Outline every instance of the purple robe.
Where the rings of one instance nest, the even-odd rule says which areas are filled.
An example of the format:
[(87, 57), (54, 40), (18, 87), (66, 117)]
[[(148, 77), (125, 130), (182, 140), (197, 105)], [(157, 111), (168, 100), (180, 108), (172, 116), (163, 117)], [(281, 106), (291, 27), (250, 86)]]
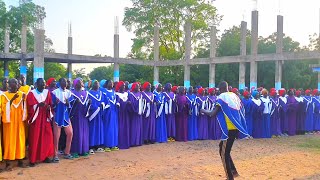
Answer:
[[(215, 140), (220, 139), (221, 135), (222, 132), (220, 127), (216, 118), (216, 116), (210, 117), (209, 115), (208, 120), (208, 138), (212, 140)], [(209, 109), (212, 110), (215, 108), (216, 98), (216, 96), (208, 96)]]
[(297, 114), (297, 132), (302, 133), (304, 133), (305, 129), (305, 124), (306, 110), (305, 112), (306, 108), (306, 103), (304, 102), (304, 98), (302, 97), (296, 97), (297, 103), (298, 101)]
[(144, 103), (143, 122), (143, 140), (148, 141), (155, 142), (156, 140), (155, 134), (156, 120), (155, 122), (156, 117), (156, 113), (155, 108), (156, 110), (156, 106), (154, 103), (154, 94), (151, 92), (142, 92), (142, 95)]
[(142, 130), (143, 126), (142, 128), (142, 96), (140, 92), (130, 92), (128, 98), (131, 103), (130, 107), (129, 105), (130, 117), (130, 145), (133, 146), (141, 146), (142, 144), (143, 137)]
[[(207, 140), (208, 138), (208, 116), (204, 114), (199, 113), (198, 118), (198, 125), (197, 123), (198, 129), (198, 139), (201, 140)], [(199, 111), (197, 112), (200, 112), (200, 109), (207, 109), (208, 97), (204, 96), (198, 96), (196, 100), (199, 108)]]
[(271, 100), (272, 104), (271, 115), (271, 135), (273, 135), (277, 136), (281, 135), (280, 120), (279, 108), (280, 110), (279, 102), (279, 98), (277, 97), (272, 97)]
[(122, 93), (116, 93), (117, 98), (120, 105), (118, 109), (118, 126), (119, 131), (118, 138), (119, 138), (118, 143), (118, 147), (121, 149), (128, 149), (130, 146), (130, 121), (128, 107), (128, 93), (126, 92)]
[(287, 103), (288, 107), (287, 115), (288, 121), (288, 127), (289, 129), (287, 134), (291, 136), (296, 134), (297, 126), (297, 115), (298, 103), (294, 96), (289, 96), (287, 97), (288, 101)]
[(176, 123), (176, 140), (179, 141), (187, 141), (188, 139), (188, 131), (187, 133), (188, 127), (188, 118), (189, 108), (187, 99), (185, 95), (177, 95), (177, 104)]
[(176, 106), (176, 101), (175, 103), (176, 98), (174, 93), (172, 92), (169, 93), (169, 94), (166, 92), (164, 92), (165, 100), (165, 109), (166, 117), (167, 123), (166, 121), (167, 129), (167, 136), (170, 137), (175, 138), (176, 134), (175, 116)]
[(283, 133), (287, 133), (289, 129), (288, 124), (287, 109), (288, 111), (287, 102), (287, 98), (285, 97), (281, 97), (280, 95), (279, 99), (280, 109), (280, 122), (281, 132)]
[(89, 120), (87, 116), (88, 112), (88, 95), (86, 91), (85, 90), (79, 91), (72, 90), (72, 95), (70, 99), (71, 108), (70, 113), (70, 117), (72, 125), (73, 131), (73, 136), (71, 146), (71, 153), (83, 154), (89, 152)]

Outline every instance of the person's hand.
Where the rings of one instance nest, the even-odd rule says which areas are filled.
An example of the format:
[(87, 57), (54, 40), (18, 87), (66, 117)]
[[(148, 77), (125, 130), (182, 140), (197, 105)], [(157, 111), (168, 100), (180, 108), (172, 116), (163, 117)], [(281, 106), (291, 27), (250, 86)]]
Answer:
[(12, 101), (13, 101), (19, 97), (19, 94), (15, 94), (11, 100)]
[(42, 102), (37, 105), (40, 107), (44, 107), (46, 105), (44, 104), (46, 103)]
[(26, 97), (26, 95), (24, 93), (22, 96), (22, 100), (24, 101)]

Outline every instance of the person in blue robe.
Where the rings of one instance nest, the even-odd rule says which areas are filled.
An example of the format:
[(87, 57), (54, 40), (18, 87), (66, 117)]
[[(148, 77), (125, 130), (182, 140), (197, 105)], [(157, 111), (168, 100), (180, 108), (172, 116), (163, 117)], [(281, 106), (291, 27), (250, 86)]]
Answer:
[(252, 110), (253, 102), (251, 98), (249, 97), (251, 96), (249, 92), (248, 91), (244, 91), (243, 94), (242, 102), (244, 106), (245, 112), (245, 117), (246, 121), (247, 129), (248, 134), (251, 136), (254, 134), (252, 134), (253, 130), (253, 125)]
[(193, 88), (194, 87), (190, 86), (187, 95), (187, 99), (189, 104), (189, 108), (188, 125), (188, 140), (190, 141), (197, 140), (198, 138), (197, 118), (198, 111), (198, 107), (196, 101), (196, 96), (197, 95), (193, 94)]
[(165, 113), (165, 97), (163, 93), (162, 92), (162, 85), (159, 83), (155, 85), (155, 91), (154, 91), (156, 107), (156, 142), (160, 143), (167, 142), (168, 137), (167, 134), (166, 118)]
[(252, 93), (252, 96), (255, 97), (251, 100), (253, 101), (252, 108), (253, 127), (252, 132), (252, 136), (255, 138), (262, 138), (263, 122), (262, 118), (263, 118), (264, 104), (261, 100), (260, 97), (260, 95), (258, 91), (254, 90)]

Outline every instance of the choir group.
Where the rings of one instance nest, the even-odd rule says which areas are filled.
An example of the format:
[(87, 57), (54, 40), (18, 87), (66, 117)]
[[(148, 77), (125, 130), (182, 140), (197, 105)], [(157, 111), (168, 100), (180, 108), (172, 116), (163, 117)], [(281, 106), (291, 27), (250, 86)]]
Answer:
[[(40, 162), (60, 162), (59, 158), (72, 159), (100, 152), (108, 152), (148, 144), (178, 141), (207, 140), (213, 140), (220, 139), (223, 135), (217, 118), (201, 113), (200, 109), (213, 110), (220, 90), (216, 88), (189, 87), (173, 86), (169, 83), (163, 86), (159, 83), (153, 87), (148, 81), (143, 84), (136, 82), (131, 84), (122, 81), (114, 83), (110, 80), (92, 80), (85, 84), (81, 78), (75, 79), (72, 84), (63, 77), (58, 82), (52, 77), (46, 82), (43, 78), (36, 79), (35, 88), (25, 85), (25, 77), (21, 76), (17, 79), (3, 79), (3, 87), (0, 92), (0, 112), (2, 124), (0, 154), (0, 159), (7, 161), (7, 169), (11, 168), (11, 161), (17, 160), (20, 165), (27, 155), (31, 167)], [(267, 138), (300, 134), (320, 133), (320, 101), (318, 89), (304, 91), (291, 89), (286, 93), (285, 89), (276, 90), (272, 88), (269, 93), (265, 88), (256, 88), (240, 90), (229, 87), (229, 90), (238, 95), (242, 101), (243, 110), (242, 115), (245, 119), (245, 127), (249, 135), (254, 138)]]

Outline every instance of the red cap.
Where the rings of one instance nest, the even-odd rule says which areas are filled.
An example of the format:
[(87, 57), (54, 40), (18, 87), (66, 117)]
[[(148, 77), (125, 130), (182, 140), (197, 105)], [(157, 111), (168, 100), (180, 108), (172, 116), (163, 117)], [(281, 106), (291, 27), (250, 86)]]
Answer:
[(282, 96), (286, 93), (286, 90), (284, 89), (280, 89), (279, 91), (279, 95)]
[(199, 88), (198, 90), (198, 94), (203, 94), (204, 88)]
[(132, 84), (131, 91), (133, 91), (136, 87), (138, 84), (137, 82), (136, 82)]
[(297, 96), (301, 95), (301, 91), (299, 90), (298, 89), (295, 93), (296, 97)]
[(313, 97), (314, 96), (317, 95), (318, 91), (318, 89), (314, 89), (312, 92)]
[(244, 98), (245, 97), (249, 96), (249, 92), (248, 91), (244, 91), (243, 94)]
[(276, 91), (276, 89), (275, 88), (271, 88), (270, 90), (270, 94), (272, 91)]
[(147, 90), (145, 89), (150, 85), (152, 85), (148, 82), (145, 82), (143, 85), (143, 90)]
[(116, 92), (118, 92), (119, 91), (121, 86), (126, 84), (122, 81), (119, 81), (116, 86)]
[(305, 92), (305, 94), (310, 94), (311, 92), (311, 90), (307, 89)]
[(214, 92), (215, 90), (215, 88), (209, 88), (208, 92), (209, 94)]
[(46, 85), (49, 86), (50, 86), (50, 85), (54, 80), (55, 82), (55, 78), (49, 78), (47, 81)]
[(237, 93), (238, 91), (238, 89), (237, 88), (233, 88), (232, 91), (233, 93)]
[(173, 86), (171, 90), (171, 91), (175, 93), (177, 91), (178, 87), (179, 86)]
[(277, 94), (276, 90), (272, 90), (271, 92), (270, 90), (270, 96), (275, 96)]

